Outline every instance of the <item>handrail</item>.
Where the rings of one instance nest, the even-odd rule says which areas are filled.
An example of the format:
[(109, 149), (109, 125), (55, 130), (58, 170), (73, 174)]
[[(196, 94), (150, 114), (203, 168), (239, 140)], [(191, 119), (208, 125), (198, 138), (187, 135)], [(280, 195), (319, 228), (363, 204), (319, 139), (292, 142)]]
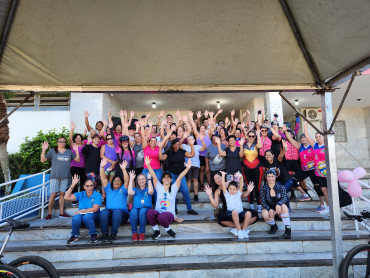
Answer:
[(11, 184), (15, 182), (16, 182), (30, 178), (46, 173), (52, 169), (50, 168), (46, 170), (45, 171), (34, 174), (21, 178), (7, 182), (0, 184), (0, 188), (5, 185)]
[(0, 198), (0, 201), (2, 201), (11, 197), (12, 198), (23, 193), (28, 192), (26, 191), (31, 191), (48, 184), (49, 183), (51, 182), (49, 181), (47, 181), (47, 182), (39, 184), (29, 188), (27, 188), (21, 191), (8, 195), (4, 196), (5, 197)]

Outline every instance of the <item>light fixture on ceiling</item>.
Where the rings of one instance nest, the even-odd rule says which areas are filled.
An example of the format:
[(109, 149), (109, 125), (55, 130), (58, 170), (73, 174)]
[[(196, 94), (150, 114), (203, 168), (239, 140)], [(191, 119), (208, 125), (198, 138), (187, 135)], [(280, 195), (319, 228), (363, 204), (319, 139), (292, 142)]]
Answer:
[(113, 93), (111, 93), (109, 94), (113, 97), (114, 96)]
[(298, 106), (299, 104), (299, 99), (296, 99), (295, 101), (295, 105)]
[(155, 109), (156, 107), (156, 102), (152, 102), (152, 108)]
[(220, 109), (221, 108), (220, 101), (215, 102), (217, 103), (217, 108)]

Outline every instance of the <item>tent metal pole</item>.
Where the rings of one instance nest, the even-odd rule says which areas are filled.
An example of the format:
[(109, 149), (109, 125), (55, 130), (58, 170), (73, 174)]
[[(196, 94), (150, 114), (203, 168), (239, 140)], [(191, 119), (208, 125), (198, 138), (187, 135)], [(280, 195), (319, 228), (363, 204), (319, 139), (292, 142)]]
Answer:
[(341, 110), (346, 99), (353, 82), (355, 78), (358, 74), (357, 72), (354, 72), (352, 75), (351, 79), (348, 85), (344, 95), (338, 109), (337, 110), (332, 122), (328, 130), (329, 134), (331, 132), (338, 116)]
[(10, 30), (14, 17), (16, 9), (18, 2), (18, 0), (12, 0), (11, 7), (10, 5), (9, 11), (7, 17), (6, 23), (3, 30), (0, 45), (0, 63), (2, 58), (5, 46)]
[(332, 93), (324, 90), (320, 90), (323, 120), (324, 141), (325, 145), (326, 167), (328, 192), (329, 202), (331, 238), (333, 262), (333, 277), (338, 278), (338, 273), (341, 262), (343, 258), (342, 224), (341, 219), (341, 214), (339, 202), (339, 198), (337, 174), (336, 156), (335, 147), (335, 141), (334, 134), (328, 132), (328, 125), (333, 121), (332, 100)]
[(297, 43), (300, 48), (302, 53), (313, 76), (315, 80), (317, 86), (322, 87), (323, 87), (323, 83), (321, 80), (319, 72), (315, 63), (309, 52), (308, 52), (304, 41), (297, 23), (292, 12), (291, 11), (289, 6), (286, 0), (280, 0), (280, 3), (286, 17), (293, 33), (296, 39)]

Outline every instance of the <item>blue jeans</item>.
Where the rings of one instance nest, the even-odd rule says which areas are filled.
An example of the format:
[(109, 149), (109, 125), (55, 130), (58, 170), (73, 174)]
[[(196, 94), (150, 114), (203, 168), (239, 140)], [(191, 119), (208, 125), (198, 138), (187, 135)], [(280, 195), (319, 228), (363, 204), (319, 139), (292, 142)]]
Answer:
[(79, 230), (82, 224), (84, 224), (89, 231), (89, 235), (95, 235), (97, 234), (96, 227), (99, 221), (99, 212), (94, 212), (96, 213), (78, 214), (73, 216), (72, 219), (72, 230), (71, 234), (77, 237), (79, 236)]
[(100, 224), (102, 233), (109, 233), (109, 231), (108, 226), (110, 222), (112, 225), (111, 233), (116, 234), (118, 233), (118, 229), (121, 224), (126, 224), (129, 217), (129, 214), (127, 210), (121, 209), (105, 209), (100, 212)]
[[(287, 193), (296, 185), (298, 184), (292, 179), (294, 178), (290, 178), (287, 182), (282, 185), (285, 187)], [(287, 200), (286, 204), (289, 209), (290, 212), (290, 205), (289, 198), (287, 195)]]
[[(159, 182), (162, 183), (163, 171), (162, 169), (153, 169)], [(153, 201), (154, 205), (156, 204), (157, 194), (156, 189), (155, 191), (155, 186), (157, 186), (153, 184), (153, 190), (154, 188), (153, 197)], [(144, 174), (147, 178), (147, 176), (149, 172), (150, 171), (146, 168), (144, 168), (142, 172), (142, 174)]]
[(133, 208), (130, 212), (130, 222), (132, 229), (132, 234), (137, 233), (137, 228), (138, 222), (140, 225), (139, 233), (145, 233), (145, 229), (147, 222), (147, 211), (150, 209), (148, 208)]
[[(181, 180), (181, 184), (179, 190), (182, 194), (186, 204), (187, 208), (188, 211), (192, 210), (192, 207), (190, 197), (189, 190), (187, 186), (186, 177), (183, 177)], [(176, 182), (176, 178), (177, 179), (179, 175), (174, 174), (170, 172), (167, 172), (171, 175), (172, 179), (172, 184)], [(177, 208), (177, 201), (176, 203), (176, 210)]]

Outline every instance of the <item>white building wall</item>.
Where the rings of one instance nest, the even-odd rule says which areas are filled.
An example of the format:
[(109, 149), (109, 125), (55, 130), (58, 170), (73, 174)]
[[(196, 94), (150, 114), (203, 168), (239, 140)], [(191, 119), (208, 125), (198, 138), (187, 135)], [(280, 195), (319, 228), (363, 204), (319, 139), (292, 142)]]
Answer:
[(44, 132), (54, 129), (60, 131), (62, 127), (69, 128), (70, 122), (70, 112), (68, 111), (17, 111), (10, 116), (9, 121), (10, 138), (8, 142), (8, 153), (14, 153), (18, 152), (21, 144), (25, 142), (25, 137), (27, 137), (34, 138), (41, 129)]

